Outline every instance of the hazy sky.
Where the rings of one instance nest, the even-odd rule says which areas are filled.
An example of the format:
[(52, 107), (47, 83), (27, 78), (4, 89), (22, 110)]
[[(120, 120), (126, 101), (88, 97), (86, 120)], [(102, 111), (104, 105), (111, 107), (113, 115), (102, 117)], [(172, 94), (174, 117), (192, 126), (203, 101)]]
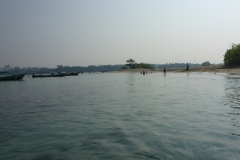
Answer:
[(178, 62), (183, 63), (189, 62), (194, 63), (201, 63), (208, 60), (212, 63), (222, 63), (225, 52), (232, 43), (240, 43), (240, 0), (130, 0), (0, 0), (0, 68), (7, 64), (12, 66), (27, 67), (49, 67), (53, 68), (60, 64), (72, 66), (82, 66), (104, 64), (124, 64), (127, 59), (132, 58), (137, 62), (141, 62), (157, 64)]

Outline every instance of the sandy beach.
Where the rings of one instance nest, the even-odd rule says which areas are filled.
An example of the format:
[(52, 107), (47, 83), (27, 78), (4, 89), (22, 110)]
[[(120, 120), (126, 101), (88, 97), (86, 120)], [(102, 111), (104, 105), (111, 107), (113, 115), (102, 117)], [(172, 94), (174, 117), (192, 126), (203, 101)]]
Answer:
[[(240, 68), (225, 68), (221, 66), (198, 66), (200, 67), (196, 67), (192, 68), (190, 67), (189, 71), (184, 70), (186, 69), (180, 68), (175, 68), (167, 69), (167, 72), (203, 72), (222, 73), (239, 74), (240, 74)], [(120, 73), (124, 72), (131, 73), (135, 73), (139, 72), (144, 71), (148, 73), (164, 72), (163, 71), (162, 69), (157, 69), (153, 70), (141, 68), (136, 68), (138, 69), (126, 69), (110, 72), (108, 73)]]

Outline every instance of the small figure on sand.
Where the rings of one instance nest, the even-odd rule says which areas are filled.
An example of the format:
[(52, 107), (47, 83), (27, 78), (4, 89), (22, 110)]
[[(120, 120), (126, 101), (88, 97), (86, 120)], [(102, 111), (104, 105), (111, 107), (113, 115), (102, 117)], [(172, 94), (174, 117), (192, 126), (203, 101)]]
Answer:
[(145, 75), (145, 71), (143, 71), (143, 75)]
[(188, 71), (189, 70), (189, 66), (187, 62), (186, 71)]
[(164, 68), (163, 72), (166, 73), (166, 68)]

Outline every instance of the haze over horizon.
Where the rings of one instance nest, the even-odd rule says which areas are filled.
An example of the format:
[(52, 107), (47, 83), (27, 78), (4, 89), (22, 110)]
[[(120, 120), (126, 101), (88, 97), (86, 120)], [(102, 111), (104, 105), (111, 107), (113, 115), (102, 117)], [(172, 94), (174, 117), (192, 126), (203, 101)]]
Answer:
[(118, 1), (104, 0), (100, 1), (96, 0), (72, 0), (66, 1), (60, 0), (40, 1), (24, 0), (20, 1), (8, 0), (0, 0), (0, 67), (9, 64), (12, 66), (27, 67), (45, 67), (54, 68), (58, 65), (81, 66), (109, 64), (124, 64), (126, 60), (131, 58), (138, 62), (142, 62), (154, 64), (173, 63), (201, 63), (205, 61), (210, 61), (210, 63), (222, 63), (225, 52), (232, 43), (240, 43), (240, 13), (239, 11), (240, 1), (236, 0), (225, 1), (221, 0), (202, 1), (198, 0), (166, 1), (153, 0), (149, 1), (143, 0), (124, 0)]

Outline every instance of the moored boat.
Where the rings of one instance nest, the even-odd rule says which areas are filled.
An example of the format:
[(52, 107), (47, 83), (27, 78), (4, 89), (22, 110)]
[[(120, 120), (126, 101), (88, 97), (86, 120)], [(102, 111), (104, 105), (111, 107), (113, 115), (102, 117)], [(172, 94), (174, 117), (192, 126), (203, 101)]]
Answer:
[(0, 81), (9, 81), (20, 80), (24, 77), (26, 73), (20, 74), (21, 73), (17, 74), (9, 75), (8, 72), (0, 72)]
[(63, 77), (67, 74), (63, 73), (59, 73), (55, 74), (53, 73), (51, 74), (34, 74), (33, 73), (32, 78), (39, 78), (52, 77)]
[(70, 73), (66, 73), (66, 76), (76, 76), (81, 72), (72, 72)]

